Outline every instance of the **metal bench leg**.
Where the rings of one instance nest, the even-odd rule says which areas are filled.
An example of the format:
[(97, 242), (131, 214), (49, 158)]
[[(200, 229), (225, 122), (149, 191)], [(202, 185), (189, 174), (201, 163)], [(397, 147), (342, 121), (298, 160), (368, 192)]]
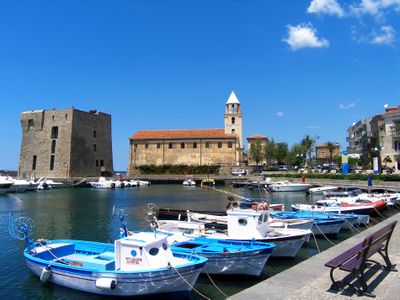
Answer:
[(372, 293), (371, 294), (368, 290), (368, 287), (366, 281), (364, 272), (364, 268), (360, 268), (358, 271), (359, 275), (358, 277), (362, 288), (360, 289), (362, 290), (357, 293), (362, 296), (366, 296), (374, 298), (377, 296)]
[(331, 289), (334, 290), (339, 291), (343, 289), (343, 287), (340, 281), (336, 281), (333, 276), (333, 271), (334, 273), (335, 268), (331, 268), (330, 273), (330, 278), (332, 282)]
[(382, 253), (382, 250), (378, 251), (378, 252), (384, 260), (386, 264), (386, 270), (388, 271), (392, 271), (397, 272), (396, 268), (395, 270), (396, 265), (393, 265), (390, 260), (389, 258), (387, 246), (384, 250), (384, 253)]

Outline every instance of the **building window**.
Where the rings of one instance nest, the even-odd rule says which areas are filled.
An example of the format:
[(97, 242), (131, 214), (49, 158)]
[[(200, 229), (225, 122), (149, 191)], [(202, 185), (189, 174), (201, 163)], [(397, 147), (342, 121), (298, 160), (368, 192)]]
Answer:
[(56, 140), (52, 140), (51, 147), (51, 153), (54, 154), (55, 153), (56, 145)]
[(96, 144), (93, 144), (93, 151), (96, 152), (97, 148)]
[(103, 167), (104, 165), (104, 160), (100, 160), (100, 166)]
[(235, 106), (233, 103), (231, 106), (231, 112), (234, 113)]
[(157, 143), (157, 149), (160, 149), (161, 148), (161, 144), (159, 143)]
[(134, 144), (134, 152), (136, 152), (137, 148), (137, 144)]
[(96, 159), (96, 167), (100, 166), (99, 165), (99, 160)]
[(68, 114), (65, 114), (65, 120), (69, 119), (68, 118)]
[(233, 130), (232, 128), (231, 133), (234, 134), (236, 133), (234, 128)]
[(232, 142), (228, 142), (228, 148), (232, 148)]
[(52, 127), (51, 132), (51, 139), (57, 139), (58, 137), (58, 128), (59, 127), (56, 126)]
[(55, 155), (51, 155), (50, 160), (50, 170), (54, 170), (55, 160)]
[(145, 145), (145, 149), (148, 149), (148, 145), (149, 146), (147, 142)]
[(32, 126), (33, 128), (34, 126), (34, 120), (33, 119), (29, 119), (28, 122), (28, 132)]
[(96, 138), (97, 136), (97, 131), (95, 129), (93, 132), (93, 137)]
[(231, 120), (231, 124), (234, 125), (235, 123), (235, 117), (232, 117)]
[(32, 170), (36, 170), (37, 156), (35, 155), (33, 156), (32, 165)]
[(184, 149), (185, 147), (185, 143), (181, 143), (181, 149)]
[(56, 116), (52, 115), (52, 119), (54, 122), (55, 117)]
[(197, 147), (197, 143), (195, 141), (193, 144), (193, 149), (196, 149)]
[(210, 148), (210, 142), (206, 142), (205, 144), (205, 148)]
[(399, 150), (399, 142), (398, 141), (394, 141), (394, 150), (397, 151)]
[(222, 148), (222, 142), (218, 142), (218, 148)]
[(169, 149), (173, 149), (173, 144), (171, 143), (169, 143), (169, 147), (168, 145)]

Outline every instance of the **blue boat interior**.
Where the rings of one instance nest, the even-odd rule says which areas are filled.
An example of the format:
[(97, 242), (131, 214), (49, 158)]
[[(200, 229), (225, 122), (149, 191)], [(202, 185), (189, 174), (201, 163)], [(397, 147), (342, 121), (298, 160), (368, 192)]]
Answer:
[(49, 244), (48, 249), (32, 255), (37, 258), (49, 261), (73, 266), (99, 270), (115, 270), (115, 253), (110, 251), (105, 251), (100, 253), (99, 251), (92, 251), (95, 249), (85, 248), (78, 248), (72, 243), (64, 243), (60, 244)]

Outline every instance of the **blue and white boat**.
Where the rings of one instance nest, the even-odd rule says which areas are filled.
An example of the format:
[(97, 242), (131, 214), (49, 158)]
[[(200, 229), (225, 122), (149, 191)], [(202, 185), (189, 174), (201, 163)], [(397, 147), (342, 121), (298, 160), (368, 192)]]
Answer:
[(224, 240), (201, 238), (196, 238), (194, 239), (189, 239), (185, 241), (177, 242), (171, 245), (173, 251), (183, 252), (188, 254), (192, 253), (206, 257), (208, 260), (205, 267), (203, 268), (203, 272), (210, 274), (231, 275), (236, 274), (245, 275), (260, 276), (273, 250), (275, 249), (276, 245), (269, 243), (265, 243), (253, 241), (248, 242), (246, 241)]
[(165, 235), (156, 234), (149, 232), (143, 232), (119, 239), (112, 244), (75, 240), (30, 241), (29, 234), (32, 228), (33, 221), (26, 217), (22, 222), (18, 219), (10, 222), (9, 231), (14, 238), (26, 240), (27, 246), (24, 252), (24, 257), (28, 267), (35, 275), (39, 276), (42, 282), (51, 282), (65, 287), (96, 294), (114, 296), (138, 296), (169, 293), (185, 293), (191, 291), (202, 269), (207, 261), (204, 257), (191, 254), (172, 251)]

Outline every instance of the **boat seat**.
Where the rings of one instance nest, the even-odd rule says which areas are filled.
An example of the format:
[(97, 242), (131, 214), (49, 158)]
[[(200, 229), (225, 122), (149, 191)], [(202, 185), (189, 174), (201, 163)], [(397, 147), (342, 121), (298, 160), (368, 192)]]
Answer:
[[(114, 270), (115, 268), (115, 261), (113, 256), (110, 260), (110, 255), (105, 255), (103, 256), (99, 255), (91, 256), (75, 254), (71, 254), (64, 257), (62, 257), (62, 261), (69, 264), (84, 267), (82, 268), (87, 268), (99, 270)], [(104, 252), (103, 254), (107, 253), (108, 252)]]
[(66, 243), (60, 243), (58, 244), (47, 244), (40, 247), (36, 247), (35, 249), (36, 253), (35, 257), (45, 260), (53, 260), (57, 257), (63, 257), (67, 255), (72, 254), (75, 252), (75, 248), (74, 244)]

